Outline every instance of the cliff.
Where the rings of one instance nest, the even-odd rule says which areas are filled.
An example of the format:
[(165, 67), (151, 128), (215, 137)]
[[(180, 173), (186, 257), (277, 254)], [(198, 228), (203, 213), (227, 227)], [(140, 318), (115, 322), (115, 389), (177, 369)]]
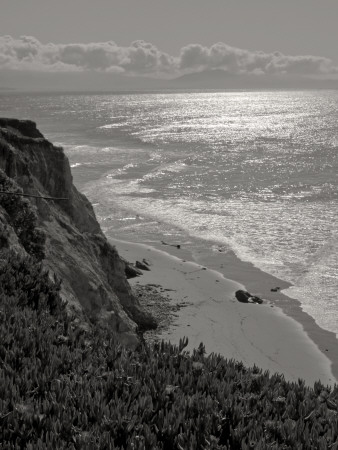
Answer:
[(136, 342), (136, 332), (140, 329), (152, 328), (156, 326), (154, 320), (142, 311), (137, 299), (133, 296), (125, 275), (125, 265), (114, 248), (104, 236), (97, 221), (91, 203), (73, 186), (70, 166), (62, 148), (55, 146), (42, 136), (34, 122), (26, 120), (8, 119), (0, 118), (0, 191), (13, 193), (13, 195), (0, 194), (0, 253), (10, 249), (16, 253), (29, 254), (42, 261), (45, 268), (49, 270), (50, 274), (62, 280), (61, 295), (68, 305), (68, 309), (74, 311), (80, 316), (89, 315), (107, 324), (119, 333), (121, 340), (128, 342)]

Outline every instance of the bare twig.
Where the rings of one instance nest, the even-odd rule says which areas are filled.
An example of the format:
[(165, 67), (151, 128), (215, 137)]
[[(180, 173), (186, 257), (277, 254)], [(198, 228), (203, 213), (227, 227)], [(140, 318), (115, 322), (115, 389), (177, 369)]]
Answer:
[(42, 196), (27, 194), (10, 192), (0, 191), (0, 194), (10, 195), (14, 195), (28, 197), (39, 198), (49, 200), (69, 200), (69, 198), (65, 198), (51, 197)]

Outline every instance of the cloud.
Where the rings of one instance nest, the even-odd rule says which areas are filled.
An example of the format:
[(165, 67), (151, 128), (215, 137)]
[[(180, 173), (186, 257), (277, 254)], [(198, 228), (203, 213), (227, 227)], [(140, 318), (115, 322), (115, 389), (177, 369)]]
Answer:
[(211, 46), (210, 48), (202, 46), (198, 44), (193, 44), (186, 46), (181, 49), (179, 61), (180, 68), (185, 70), (194, 68), (200, 70), (205, 69), (222, 68), (230, 72), (240, 72), (244, 67), (244, 62), (248, 57), (250, 52), (232, 47), (220, 42)]
[(23, 36), (17, 39), (4, 35), (0, 40), (0, 68), (45, 71), (84, 71), (88, 70), (110, 72), (125, 72), (131, 74), (157, 74), (172, 71), (174, 64), (173, 57), (157, 49), (154, 45), (141, 41), (135, 41), (128, 47), (119, 46), (113, 41), (100, 43), (52, 44), (43, 44), (33, 37)]
[(330, 59), (317, 56), (288, 56), (279, 52), (267, 53), (236, 48), (220, 42), (208, 47), (197, 44), (191, 44), (183, 47), (178, 56), (173, 56), (160, 50), (154, 45), (141, 40), (133, 42), (128, 46), (119, 46), (113, 41), (94, 43), (44, 44), (32, 36), (23, 36), (16, 38), (9, 36), (1, 36), (0, 41), (0, 69), (21, 70), (32, 70), (44, 72), (66, 72), (89, 71), (121, 73), (129, 75), (142, 75), (171, 77), (198, 71), (214, 69), (222, 69), (232, 74), (303, 75), (325, 75), (338, 73), (338, 69)]
[(179, 67), (186, 72), (192, 70), (223, 69), (230, 73), (261, 74), (284, 74), (315, 75), (333, 73), (337, 73), (338, 69), (329, 58), (314, 56), (288, 56), (279, 52), (269, 53), (265, 53), (261, 51), (254, 52), (229, 46), (220, 42), (208, 48), (197, 44), (193, 44), (186, 46), (181, 49), (179, 60)]

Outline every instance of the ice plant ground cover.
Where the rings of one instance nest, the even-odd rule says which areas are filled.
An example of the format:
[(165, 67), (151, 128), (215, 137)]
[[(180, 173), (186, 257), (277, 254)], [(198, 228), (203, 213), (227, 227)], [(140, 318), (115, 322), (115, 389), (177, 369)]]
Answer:
[(203, 345), (190, 356), (184, 349), (187, 343), (183, 340), (178, 347), (163, 342), (150, 346), (141, 343), (136, 350), (123, 348), (111, 332), (92, 323), (89, 331), (80, 325), (76, 317), (68, 317), (58, 293), (59, 284), (52, 282), (35, 258), (15, 256), (9, 251), (3, 254), (0, 267), (0, 448), (13, 449), (71, 448), (76, 449), (130, 448), (191, 449), (293, 449), (298, 448), (317, 449), (338, 448), (337, 389), (326, 388), (319, 382), (309, 389), (303, 382), (289, 383), (280, 375), (269, 376), (258, 368), (245, 368), (241, 363), (215, 355), (205, 356)]

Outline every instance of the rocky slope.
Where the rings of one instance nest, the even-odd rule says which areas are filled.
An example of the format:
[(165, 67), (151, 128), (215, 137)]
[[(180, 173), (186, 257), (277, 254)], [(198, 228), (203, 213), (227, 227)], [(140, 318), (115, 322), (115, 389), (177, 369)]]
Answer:
[(68, 303), (69, 309), (76, 310), (80, 317), (83, 312), (108, 324), (120, 334), (121, 339), (127, 342), (136, 342), (136, 332), (140, 329), (152, 328), (156, 325), (153, 319), (143, 312), (137, 300), (132, 294), (125, 275), (125, 265), (114, 247), (110, 245), (100, 228), (91, 205), (85, 196), (78, 192), (72, 182), (72, 176), (68, 160), (61, 147), (56, 147), (42, 136), (36, 127), (35, 123), (27, 120), (0, 119), (0, 191), (29, 195), (38, 197), (26, 197), (19, 195), (0, 194), (0, 253), (9, 248), (17, 252), (30, 254), (43, 261), (44, 266), (53, 274), (62, 279), (62, 296)]

